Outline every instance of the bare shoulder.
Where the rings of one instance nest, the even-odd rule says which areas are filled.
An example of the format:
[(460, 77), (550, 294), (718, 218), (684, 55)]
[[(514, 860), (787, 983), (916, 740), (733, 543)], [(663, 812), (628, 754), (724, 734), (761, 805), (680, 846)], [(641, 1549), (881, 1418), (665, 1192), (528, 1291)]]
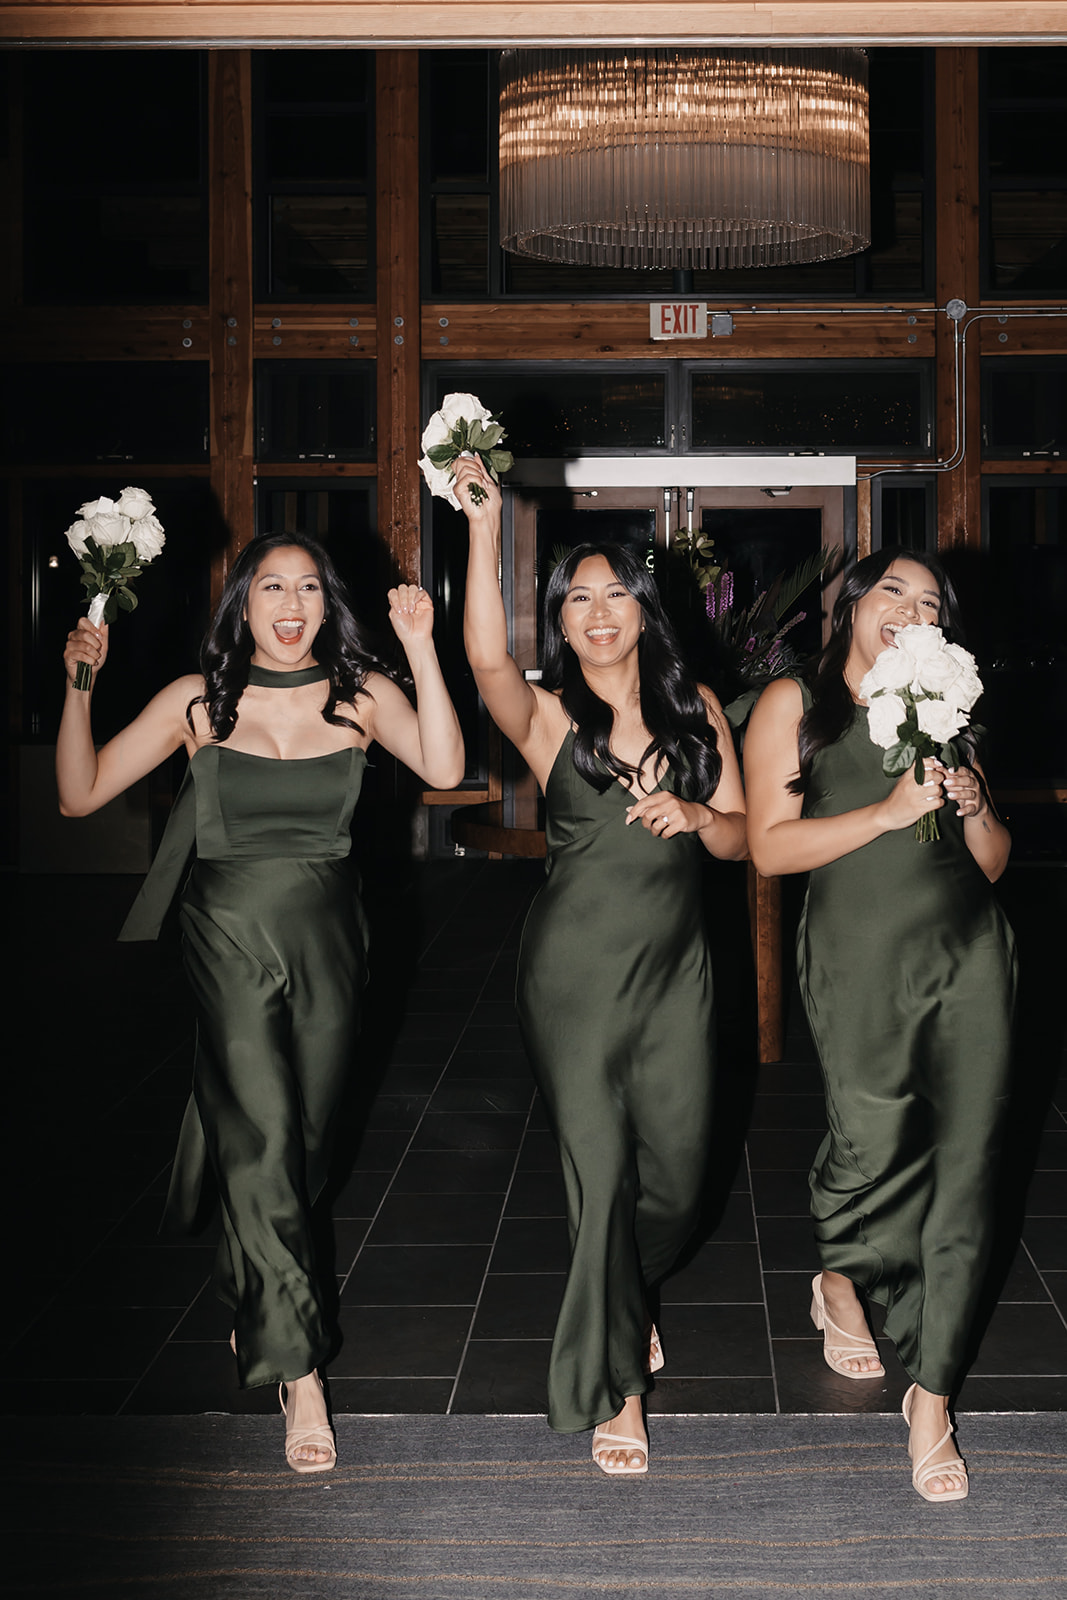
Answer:
[(752, 713), (750, 728), (757, 723), (795, 726), (803, 716), (804, 708), (803, 696), (799, 682), (793, 678), (783, 677), (774, 680), (762, 691)]
[(720, 700), (713, 690), (707, 685), (703, 683), (697, 683), (697, 689), (705, 706), (709, 720), (721, 725), (725, 719), (724, 711)]

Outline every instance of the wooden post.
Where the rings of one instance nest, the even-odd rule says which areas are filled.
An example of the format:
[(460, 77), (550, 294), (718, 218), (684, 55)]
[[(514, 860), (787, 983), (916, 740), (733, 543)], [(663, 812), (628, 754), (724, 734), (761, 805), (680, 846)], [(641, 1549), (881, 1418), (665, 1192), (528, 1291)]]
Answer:
[(418, 581), (421, 573), (420, 476), (418, 466), (420, 433), (420, 350), (418, 132), (418, 53), (413, 51), (378, 51), (376, 59), (377, 239), (377, 354), (378, 524), (380, 537), (387, 542), (398, 574), (407, 581)]
[[(980, 279), (978, 51), (970, 48), (946, 48), (935, 51), (936, 117), (936, 295), (940, 307), (955, 297), (976, 308), (980, 298)], [(963, 460), (953, 470), (938, 475), (938, 546), (943, 549), (964, 545), (979, 546), (981, 538), (979, 344), (975, 337), (968, 348), (963, 375), (967, 420)], [(956, 441), (957, 417), (955, 323), (942, 312), (938, 317), (936, 355), (937, 452), (942, 459), (951, 455)]]
[(230, 534), (229, 553), (214, 565), (212, 575), (213, 601), (217, 599), (225, 573), (235, 556), (254, 535), (252, 208), (251, 146), (251, 53), (246, 50), (218, 50), (209, 53), (210, 394), (210, 482)]

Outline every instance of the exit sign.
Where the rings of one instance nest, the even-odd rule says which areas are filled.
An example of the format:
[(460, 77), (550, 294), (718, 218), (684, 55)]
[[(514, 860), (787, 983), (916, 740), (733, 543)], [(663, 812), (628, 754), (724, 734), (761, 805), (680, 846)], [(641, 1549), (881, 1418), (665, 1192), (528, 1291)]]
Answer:
[(708, 338), (707, 306), (704, 301), (650, 302), (650, 335), (652, 340)]

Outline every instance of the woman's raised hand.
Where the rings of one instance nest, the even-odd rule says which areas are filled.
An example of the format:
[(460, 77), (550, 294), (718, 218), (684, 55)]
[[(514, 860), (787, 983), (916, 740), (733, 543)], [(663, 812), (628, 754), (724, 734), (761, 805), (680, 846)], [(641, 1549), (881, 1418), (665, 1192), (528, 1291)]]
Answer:
[(943, 764), (928, 756), (924, 761), (925, 778), (922, 786), (916, 783), (913, 769), (909, 768), (897, 781), (890, 793), (880, 806), (881, 817), (888, 831), (900, 830), (916, 823), (923, 815), (941, 808), (944, 804), (942, 785), (946, 776)]
[[(494, 526), (499, 523), (502, 498), (499, 487), (480, 460), (473, 456), (459, 456), (454, 465), (454, 490), (472, 527), (476, 528), (482, 525)], [(478, 484), (485, 493), (485, 499), (478, 503), (471, 497), (471, 484)]]
[(68, 634), (63, 656), (67, 677), (73, 684), (78, 664), (85, 661), (96, 672), (104, 665), (108, 650), (108, 627), (106, 623), (99, 627), (90, 622), (87, 617), (81, 617), (72, 633)]
[(434, 609), (431, 597), (422, 587), (402, 584), (388, 591), (389, 609), (389, 620), (401, 644), (432, 638)]

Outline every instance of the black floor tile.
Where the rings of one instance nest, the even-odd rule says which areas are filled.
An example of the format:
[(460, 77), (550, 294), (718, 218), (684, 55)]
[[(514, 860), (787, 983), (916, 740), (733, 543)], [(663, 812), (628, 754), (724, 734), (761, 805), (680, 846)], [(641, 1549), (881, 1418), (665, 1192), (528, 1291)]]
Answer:
[(173, 1308), (98, 1307), (79, 1315), (77, 1306), (68, 1303), (60, 1316), (52, 1312), (39, 1319), (28, 1333), (9, 1351), (10, 1370), (19, 1373), (20, 1381), (48, 1379), (61, 1372), (68, 1379), (137, 1381), (179, 1323), (181, 1313)]
[(333, 1195), (331, 1209), (334, 1217), (373, 1218), (392, 1181), (392, 1172), (370, 1170), (360, 1167), (352, 1171)]
[(830, 1369), (822, 1355), (822, 1339), (811, 1330), (814, 1337), (803, 1339), (775, 1339), (772, 1346), (775, 1376), (780, 1410), (784, 1412), (820, 1413), (899, 1412), (903, 1396), (911, 1381), (897, 1361), (891, 1347), (884, 1340), (878, 1347), (886, 1375), (862, 1380), (848, 1379)]
[(536, 1274), (525, 1272), (510, 1274), (490, 1272), (486, 1279), (473, 1330), (473, 1337), (479, 1340), (552, 1339), (565, 1281), (565, 1272)]
[(740, 1242), (753, 1242), (757, 1236), (751, 1198), (746, 1192), (728, 1194), (723, 1207), (711, 1221), (710, 1234), (717, 1243)]
[(504, 1196), (515, 1167), (515, 1154), (507, 1150), (413, 1150), (408, 1152), (397, 1171), (393, 1186), (393, 1193), (493, 1193)]
[(367, 1130), (411, 1131), (416, 1127), (427, 1106), (427, 1096), (414, 1094), (382, 1093), (377, 1096), (366, 1117), (365, 1126)]
[(459, 1414), (537, 1414), (545, 1411), (548, 1361), (550, 1342), (540, 1340), (471, 1341), (456, 1389), (453, 1411)]
[(557, 1162), (555, 1170), (517, 1171), (508, 1196), (505, 1217), (563, 1217), (566, 1213), (565, 1191), (562, 1175)]
[(798, 1171), (779, 1171), (757, 1170), (752, 1173), (752, 1189), (756, 1216), (761, 1219), (770, 1216), (803, 1217), (807, 1219), (810, 1215), (810, 1192), (807, 1169)]
[(352, 1378), (330, 1380), (330, 1404), (334, 1414), (386, 1415), (391, 1414), (418, 1415), (441, 1415), (447, 1411), (454, 1383), (451, 1379), (392, 1378), (388, 1379)]
[(397, 1246), (385, 1248), (365, 1248), (343, 1290), (341, 1303), (347, 1306), (380, 1305), (475, 1305), (489, 1258), (489, 1246)]
[(673, 1304), (663, 1310), (660, 1330), (666, 1360), (664, 1376), (673, 1379), (771, 1376), (770, 1351), (763, 1307), (758, 1305), (700, 1305)]
[(19, 1382), (7, 1384), (2, 1410), (5, 1415), (24, 1417), (45, 1417), (113, 1415), (120, 1411), (130, 1391), (130, 1383), (121, 1381), (98, 1381), (84, 1378), (71, 1380), (55, 1379), (28, 1380), (20, 1378)]
[(758, 1255), (755, 1245), (712, 1242), (702, 1245), (694, 1257), (663, 1282), (661, 1297), (663, 1304), (711, 1304), (762, 1303), (762, 1291)]
[(123, 1409), (126, 1414), (143, 1415), (192, 1414), (215, 1411), (237, 1414), (278, 1414), (279, 1450), (283, 1449), (284, 1425), (280, 1411), (277, 1386), (269, 1384), (245, 1390), (239, 1387), (233, 1354), (225, 1342), (167, 1344), (141, 1380), (133, 1389)]
[(548, 1130), (529, 1130), (523, 1140), (518, 1162), (518, 1171), (543, 1171), (558, 1172), (560, 1168), (559, 1152), (554, 1138)]
[(759, 1092), (754, 1098), (750, 1122), (750, 1136), (758, 1131), (789, 1131), (802, 1130), (811, 1132), (813, 1145), (817, 1145), (826, 1130), (825, 1102), (821, 1093), (772, 1093)]
[(502, 1220), (492, 1259), (492, 1271), (497, 1273), (546, 1272), (566, 1272), (569, 1260), (569, 1243), (566, 1225), (562, 1217), (536, 1218), (506, 1218)]
[(814, 1253), (811, 1220), (806, 1216), (764, 1216), (759, 1219), (758, 1232), (763, 1270), (767, 1272), (786, 1270)]
[(106, 1307), (174, 1307), (184, 1310), (198, 1295), (208, 1280), (214, 1259), (214, 1250), (188, 1248), (168, 1253), (151, 1247), (105, 1247), (98, 1251), (81, 1271), (62, 1286), (61, 1299), (63, 1304), (91, 1309)]
[(526, 1116), (521, 1114), (499, 1113), (459, 1113), (426, 1115), (423, 1119), (413, 1141), (413, 1149), (459, 1150), (464, 1149), (500, 1149), (517, 1150), (522, 1138)]
[[(772, 1379), (763, 1377), (719, 1378), (676, 1378), (657, 1376), (655, 1387), (648, 1395), (646, 1403), (649, 1416), (708, 1414), (708, 1450), (715, 1449), (714, 1415), (719, 1414), (766, 1414), (775, 1412), (775, 1394)], [(650, 1443), (653, 1459), (656, 1445), (655, 1430), (650, 1428)]]
[(509, 1080), (457, 1077), (454, 1064), (435, 1091), (428, 1109), (429, 1116), (446, 1113), (529, 1113), (534, 1092), (532, 1082), (518, 1078)]
[(1023, 1230), (1023, 1240), (1038, 1270), (1067, 1271), (1067, 1217), (1031, 1217)]
[(412, 1306), (343, 1307), (339, 1318), (343, 1340), (340, 1352), (329, 1367), (331, 1387), (339, 1380), (394, 1378), (455, 1378), (470, 1327), (470, 1306)]
[(1030, 1217), (1057, 1216), (1062, 1220), (1064, 1228), (1067, 1229), (1067, 1171), (1057, 1172), (1036, 1172), (1031, 1182), (1027, 1198), (1027, 1212)]
[(971, 1372), (976, 1376), (1067, 1375), (1067, 1330), (1055, 1306), (1002, 1304), (996, 1309), (983, 1338)]
[[(999, 1411), (1067, 1411), (1067, 1375), (1061, 1373), (1050, 1377), (1034, 1376), (1008, 1376), (986, 1377), (972, 1373), (965, 1380), (959, 1396), (957, 1414), (961, 1416), (968, 1412)], [(966, 1437), (962, 1430), (961, 1439), (965, 1453)]]
[(796, 1131), (756, 1130), (752, 1132), (747, 1140), (750, 1165), (754, 1173), (759, 1170), (808, 1170), (811, 1166), (820, 1142), (821, 1135), (813, 1129)]
[(501, 1203), (499, 1195), (479, 1193), (442, 1194), (418, 1193), (401, 1194), (393, 1193), (386, 1198), (369, 1234), (368, 1243), (372, 1246), (410, 1245), (492, 1245), (499, 1222)]

